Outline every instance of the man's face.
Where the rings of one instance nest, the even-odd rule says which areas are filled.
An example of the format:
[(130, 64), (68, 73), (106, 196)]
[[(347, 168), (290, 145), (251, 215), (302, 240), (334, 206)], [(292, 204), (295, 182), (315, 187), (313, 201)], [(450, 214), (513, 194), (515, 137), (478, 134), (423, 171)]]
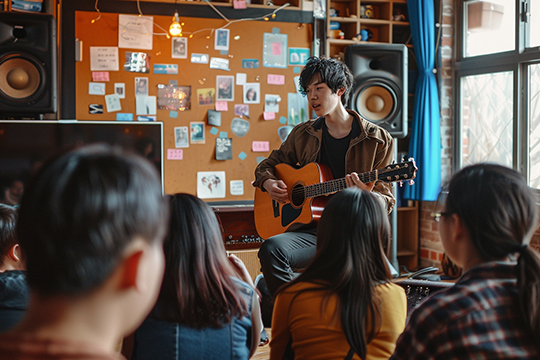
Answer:
[(326, 83), (321, 82), (320, 74), (315, 74), (307, 87), (306, 92), (306, 96), (310, 106), (314, 111), (317, 116), (326, 116), (334, 111), (341, 101), (341, 97), (335, 93), (333, 93)]

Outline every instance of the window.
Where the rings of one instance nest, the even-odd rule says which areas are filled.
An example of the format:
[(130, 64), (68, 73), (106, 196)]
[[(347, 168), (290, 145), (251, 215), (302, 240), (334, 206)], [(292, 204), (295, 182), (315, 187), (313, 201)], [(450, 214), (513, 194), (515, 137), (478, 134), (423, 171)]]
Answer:
[(458, 95), (455, 99), (457, 114), (455, 130), (456, 144), (454, 155), (456, 169), (479, 162), (493, 162), (512, 167), (520, 171), (527, 177), (530, 186), (540, 190), (540, 50), (540, 2), (528, 0), (470, 0), (463, 2), (456, 2), (456, 13), (461, 14), (459, 27), (463, 30), (457, 40), (458, 50), (460, 54), (456, 60), (456, 71), (455, 84)]

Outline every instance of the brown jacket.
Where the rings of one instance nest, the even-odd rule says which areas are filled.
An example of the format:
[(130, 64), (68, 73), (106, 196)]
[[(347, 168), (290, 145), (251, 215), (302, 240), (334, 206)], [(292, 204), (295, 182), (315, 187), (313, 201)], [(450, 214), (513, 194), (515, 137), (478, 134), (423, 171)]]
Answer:
[[(323, 117), (305, 122), (294, 127), (287, 139), (278, 150), (273, 150), (269, 157), (260, 163), (255, 170), (255, 179), (253, 186), (262, 188), (262, 184), (268, 179), (276, 179), (274, 172), (274, 166), (281, 163), (303, 166), (311, 162), (319, 162), (320, 156)], [(356, 172), (361, 173), (385, 167), (391, 163), (393, 155), (393, 139), (387, 131), (376, 125), (360, 117), (358, 113), (348, 110), (360, 124), (361, 132), (359, 136), (351, 140), (347, 153), (346, 166), (346, 173)], [(392, 210), (395, 202), (390, 185), (378, 180), (372, 190), (382, 195), (387, 205), (388, 213)]]

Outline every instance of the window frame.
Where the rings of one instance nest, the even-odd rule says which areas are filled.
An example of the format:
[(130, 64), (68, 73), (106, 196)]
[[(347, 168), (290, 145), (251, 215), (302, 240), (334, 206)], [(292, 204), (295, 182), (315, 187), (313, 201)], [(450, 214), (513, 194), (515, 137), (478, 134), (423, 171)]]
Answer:
[[(469, 76), (480, 75), (505, 71), (512, 71), (514, 89), (513, 94), (513, 141), (512, 167), (525, 175), (528, 183), (530, 170), (529, 157), (529, 148), (530, 144), (529, 137), (529, 108), (528, 103), (530, 86), (527, 86), (529, 73), (527, 65), (540, 64), (540, 49), (536, 47), (526, 47), (529, 37), (530, 25), (530, 16), (527, 16), (527, 23), (522, 20), (522, 8), (530, 9), (531, 0), (515, 0), (516, 27), (515, 46), (514, 50), (492, 54), (488, 54), (469, 57), (465, 57), (465, 50), (466, 28), (465, 7), (468, 1), (455, 1), (455, 17), (456, 41), (454, 65), (454, 93), (455, 119), (453, 135), (453, 168), (457, 171), (463, 167), (462, 157), (462, 98), (461, 87), (463, 78)], [(534, 190), (540, 195), (540, 189)]]

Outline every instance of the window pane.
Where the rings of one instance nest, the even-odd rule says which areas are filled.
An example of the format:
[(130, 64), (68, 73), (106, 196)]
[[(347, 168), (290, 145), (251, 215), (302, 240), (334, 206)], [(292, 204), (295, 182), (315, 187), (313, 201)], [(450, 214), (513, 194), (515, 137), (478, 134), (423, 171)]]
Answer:
[(529, 185), (534, 188), (540, 188), (540, 64), (536, 64), (529, 66), (529, 114), (529, 162), (530, 166), (529, 177)]
[(462, 162), (463, 166), (481, 162), (493, 162), (512, 167), (513, 111), (513, 72), (502, 72), (489, 74), (464, 77), (462, 81), (462, 140)]
[(531, 16), (530, 17), (529, 26), (530, 24), (530, 40), (529, 47), (533, 47), (540, 46), (540, 2), (536, 1), (530, 1), (529, 3)]
[(480, 1), (468, 1), (464, 5), (465, 17), (468, 21), (465, 22), (466, 31), (465, 40), (465, 56), (468, 57), (501, 52), (515, 49), (515, 0), (500, 0)]

